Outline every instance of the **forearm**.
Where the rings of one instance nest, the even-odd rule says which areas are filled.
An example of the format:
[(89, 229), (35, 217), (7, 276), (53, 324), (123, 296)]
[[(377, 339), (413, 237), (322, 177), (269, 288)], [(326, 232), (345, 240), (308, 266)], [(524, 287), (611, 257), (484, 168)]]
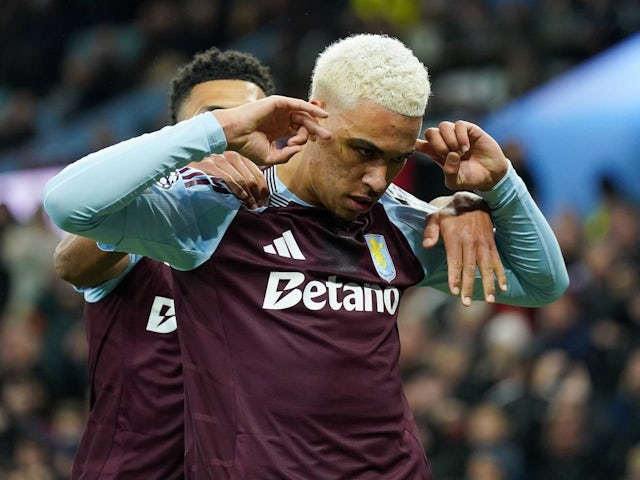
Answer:
[(57, 275), (62, 279), (77, 287), (93, 287), (117, 277), (126, 269), (128, 262), (128, 254), (123, 252), (107, 252), (99, 249), (95, 241), (75, 235), (69, 234), (57, 246), (54, 253), (54, 264)]
[(155, 181), (190, 162), (199, 160), (213, 152), (221, 152), (227, 147), (223, 133), (214, 117), (209, 114), (203, 114), (175, 125), (119, 143), (89, 155), (71, 164), (48, 182), (45, 188), (43, 201), (45, 209), (55, 224), (65, 231), (81, 234), (96, 227), (105, 216), (121, 210)]
[(531, 197), (522, 181), (511, 167), (508, 173), (492, 190), (485, 192), (478, 192), (488, 204), (496, 228), (495, 233), (497, 244), (505, 266), (517, 277), (521, 292), (515, 292), (510, 289), (505, 296), (498, 291), (497, 298), (499, 302), (523, 304), (530, 306), (544, 305), (556, 299), (566, 290), (569, 280), (564, 260), (557, 240), (549, 224)]

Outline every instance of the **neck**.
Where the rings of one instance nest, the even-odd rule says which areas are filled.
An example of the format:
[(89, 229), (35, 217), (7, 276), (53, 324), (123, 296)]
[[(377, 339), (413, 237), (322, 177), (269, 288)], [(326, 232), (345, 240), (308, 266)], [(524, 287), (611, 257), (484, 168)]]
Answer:
[(304, 159), (304, 152), (300, 152), (292, 157), (288, 162), (277, 165), (276, 170), (279, 180), (294, 194), (302, 200), (313, 205), (317, 205), (317, 201), (312, 193), (311, 185), (310, 181), (312, 177), (308, 167), (308, 163)]

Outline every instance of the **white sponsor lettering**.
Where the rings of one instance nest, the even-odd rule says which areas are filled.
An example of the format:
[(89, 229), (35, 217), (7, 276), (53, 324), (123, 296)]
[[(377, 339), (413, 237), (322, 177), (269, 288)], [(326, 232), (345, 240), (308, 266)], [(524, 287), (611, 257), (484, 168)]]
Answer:
[(345, 284), (336, 281), (336, 276), (331, 276), (325, 281), (312, 280), (305, 283), (306, 278), (304, 274), (299, 272), (271, 272), (267, 284), (263, 305), (263, 309), (276, 310), (282, 310), (291, 308), (302, 302), (305, 307), (314, 311), (321, 310), (327, 306), (333, 310), (376, 312), (394, 314), (399, 306), (400, 294), (396, 287), (388, 286), (383, 288), (379, 285), (366, 283), (362, 285), (352, 282)]

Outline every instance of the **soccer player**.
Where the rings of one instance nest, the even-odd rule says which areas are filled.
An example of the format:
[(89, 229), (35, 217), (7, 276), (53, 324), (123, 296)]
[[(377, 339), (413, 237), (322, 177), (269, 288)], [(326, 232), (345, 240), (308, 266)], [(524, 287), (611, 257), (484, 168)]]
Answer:
[[(142, 256), (100, 250), (93, 240), (69, 234), (57, 247), (54, 257), (56, 269), (60, 276), (82, 290), (86, 299), (84, 313), (89, 350), (90, 408), (88, 422), (72, 466), (72, 479), (150, 479), (167, 480), (184, 478), (184, 400), (176, 315), (169, 266)], [(233, 50), (223, 51), (212, 48), (196, 55), (193, 60), (181, 68), (172, 80), (169, 109), (171, 121), (175, 123), (207, 110), (233, 107), (274, 94), (274, 84), (268, 68), (251, 55)], [(230, 151), (226, 156), (216, 155), (198, 163), (198, 168), (226, 179), (227, 183), (250, 209), (266, 201), (268, 192), (264, 178), (256, 165)], [(166, 188), (169, 184), (161, 183), (152, 188)]]
[[(398, 366), (399, 343), (396, 320), (401, 294), (412, 286), (429, 286), (449, 293), (446, 256), (442, 245), (423, 249), (424, 218), (436, 210), (391, 184), (415, 149), (428, 154), (442, 166), (449, 188), (474, 189), (487, 201), (496, 230), (496, 242), (506, 270), (507, 285), (486, 295), (479, 275), (472, 298), (533, 307), (550, 303), (567, 289), (568, 277), (554, 233), (495, 140), (469, 121), (445, 122), (425, 132), (427, 141), (418, 139), (431, 87), (425, 67), (399, 40), (382, 35), (354, 35), (330, 45), (315, 61), (310, 97), (317, 110), (285, 98), (272, 97), (231, 109), (214, 111), (96, 152), (69, 166), (46, 185), (44, 202), (47, 212), (60, 228), (109, 244), (115, 249), (146, 255), (171, 264), (182, 351), (185, 393), (186, 477), (198, 479), (430, 479), (429, 466), (401, 385)], [(228, 147), (269, 168), (265, 173), (271, 194), (268, 207), (251, 210), (210, 177), (183, 175), (167, 189), (147, 190), (155, 178)], [(101, 180), (113, 169), (127, 173), (106, 186)], [(287, 143), (275, 141), (289, 135)]]

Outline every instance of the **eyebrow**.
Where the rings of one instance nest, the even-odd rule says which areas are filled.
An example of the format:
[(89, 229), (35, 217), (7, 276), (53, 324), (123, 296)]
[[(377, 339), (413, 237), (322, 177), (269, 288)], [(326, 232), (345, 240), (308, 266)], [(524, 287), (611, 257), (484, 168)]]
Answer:
[(226, 108), (218, 105), (203, 105), (197, 109), (196, 114), (202, 113), (206, 111), (211, 111), (219, 109), (223, 109)]
[[(377, 154), (384, 157), (385, 151), (380, 148), (368, 140), (360, 138), (352, 138), (347, 141), (351, 146), (367, 148), (373, 150)], [(415, 153), (415, 149), (412, 150), (392, 158), (389, 160), (405, 159), (409, 157)]]

